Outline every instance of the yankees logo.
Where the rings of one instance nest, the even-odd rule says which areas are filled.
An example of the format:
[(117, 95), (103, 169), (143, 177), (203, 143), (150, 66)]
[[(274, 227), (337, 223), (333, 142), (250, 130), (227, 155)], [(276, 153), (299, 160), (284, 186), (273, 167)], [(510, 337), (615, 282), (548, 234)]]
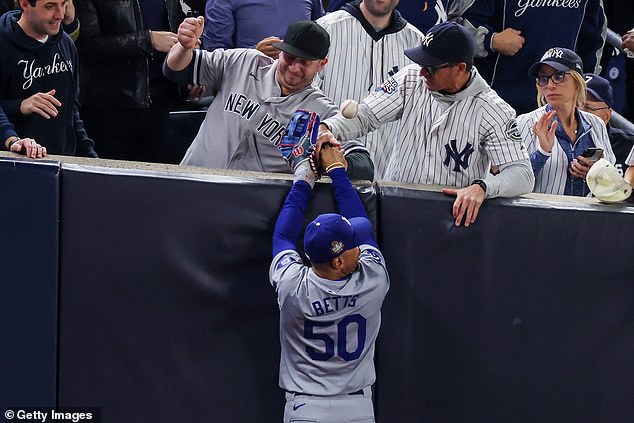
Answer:
[(462, 169), (467, 169), (469, 166), (469, 159), (474, 150), (473, 146), (468, 142), (465, 147), (462, 151), (458, 152), (457, 149), (457, 140), (453, 139), (455, 140), (451, 140), (449, 144), (445, 144), (447, 155), (443, 163), (448, 168), (452, 158), (455, 163), (452, 170), (456, 172), (460, 172), (462, 166)]
[(543, 56), (541, 60), (545, 60), (549, 58), (559, 58), (559, 59), (563, 58), (563, 51), (558, 49), (550, 48), (552, 49), (547, 50), (545, 54)]
[(422, 42), (422, 44), (428, 47), (429, 47), (429, 45), (433, 39), (434, 38), (434, 34), (432, 33), (428, 33), (425, 37)]

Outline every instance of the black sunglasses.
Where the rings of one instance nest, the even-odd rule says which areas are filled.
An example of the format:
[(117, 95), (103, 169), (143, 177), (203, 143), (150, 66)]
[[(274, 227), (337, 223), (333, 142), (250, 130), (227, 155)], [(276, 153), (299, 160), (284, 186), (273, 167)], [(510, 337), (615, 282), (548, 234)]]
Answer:
[(609, 109), (611, 108), (609, 106), (601, 107), (594, 108), (586, 104), (581, 108), (584, 110), (590, 112)]
[(454, 63), (445, 63), (443, 64), (434, 66), (422, 65), (421, 64), (421, 68), (425, 70), (428, 73), (433, 76), (437, 70), (451, 67), (455, 65)]
[(539, 86), (543, 87), (547, 85), (549, 80), (552, 80), (554, 84), (559, 85), (564, 81), (565, 77), (570, 73), (561, 71), (548, 75), (539, 75), (535, 78), (536, 82)]

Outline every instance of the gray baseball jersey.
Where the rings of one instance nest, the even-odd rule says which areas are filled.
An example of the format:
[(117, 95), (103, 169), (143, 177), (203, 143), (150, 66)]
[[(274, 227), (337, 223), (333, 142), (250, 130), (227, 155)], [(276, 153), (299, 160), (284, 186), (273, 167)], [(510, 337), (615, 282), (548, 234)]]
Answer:
[(473, 67), (468, 85), (460, 92), (453, 94), (444, 94), (428, 90), (420, 73), (420, 65), (414, 64), (406, 67), (383, 83), (381, 87), (363, 100), (356, 119), (346, 119), (340, 114), (324, 121), (338, 139), (355, 138), (375, 129), (384, 123), (400, 120), (396, 139), (384, 141), (394, 143), (394, 150), (386, 171), (387, 179), (400, 182), (461, 187), (469, 186), (474, 179), (485, 179), (491, 166), (522, 161), (528, 163), (528, 156), (518, 133), (514, 110), (493, 91)]
[[(322, 119), (337, 113), (338, 109), (320, 90), (310, 85), (303, 89), (287, 96), (282, 96), (280, 87), (275, 77), (277, 62), (253, 49), (237, 49), (229, 50), (217, 49), (211, 52), (204, 50), (194, 50), (192, 82), (196, 85), (204, 85), (215, 97), (195, 138), (180, 164), (215, 168), (249, 170), (270, 172), (289, 173), (289, 167), (277, 147), (282, 133), (296, 109), (303, 108), (318, 113)], [(359, 141), (344, 143), (346, 153), (366, 149)]]
[(315, 395), (329, 396), (352, 393), (373, 384), (375, 380), (374, 356), (375, 344), (381, 321), (381, 306), (389, 287), (389, 279), (381, 251), (369, 245), (362, 245), (358, 270), (349, 275), (347, 279), (336, 281), (320, 278), (309, 267), (304, 266), (298, 252), (291, 250), (281, 251), (273, 260), (269, 271), (270, 280), (277, 293), (280, 312), (280, 339), (281, 345), (280, 386), (287, 391)]
[[(569, 169), (570, 165), (568, 157), (559, 143), (556, 139), (550, 156), (541, 171), (535, 175), (535, 181), (534, 192), (563, 195), (569, 174)], [(580, 111), (581, 115), (590, 125), (590, 135), (596, 147), (604, 149), (604, 156), (610, 163), (614, 164), (616, 160), (611, 145), (604, 122), (596, 116), (590, 113)], [(539, 140), (532, 130), (534, 123), (538, 121), (540, 117), (546, 113), (546, 105), (529, 113), (518, 116), (517, 120), (519, 129), (527, 149), (529, 156), (539, 149)], [(578, 140), (586, 134), (578, 134)]]
[[(389, 27), (379, 33), (370, 33), (358, 18), (343, 9), (322, 17), (316, 21), (329, 33), (331, 40), (328, 65), (318, 74), (316, 81), (327, 96), (339, 105), (346, 99), (360, 101), (382, 84), (385, 80), (396, 73), (400, 69), (412, 63), (404, 53), (405, 49), (416, 47), (422, 43), (424, 35), (412, 25), (403, 20), (397, 13), (398, 19), (393, 19)], [(393, 144), (385, 141), (394, 139), (398, 131), (398, 123), (388, 123), (360, 138), (370, 153), (375, 166), (375, 177), (378, 181), (383, 178), (392, 150)], [(347, 5), (350, 11), (357, 11), (353, 5)]]

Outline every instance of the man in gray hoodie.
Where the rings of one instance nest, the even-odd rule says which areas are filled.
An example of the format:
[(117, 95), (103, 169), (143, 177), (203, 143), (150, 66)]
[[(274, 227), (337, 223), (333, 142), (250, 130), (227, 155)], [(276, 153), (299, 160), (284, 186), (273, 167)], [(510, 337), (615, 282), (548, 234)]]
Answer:
[(386, 179), (399, 182), (450, 186), (442, 192), (457, 196), (452, 210), (456, 225), (473, 223), (485, 198), (518, 196), (532, 191), (534, 180), (529, 159), (517, 128), (514, 110), (493, 91), (473, 67), (474, 42), (471, 35), (462, 27), (452, 22), (445, 22), (431, 28), (420, 46), (404, 52), (415, 63), (404, 68), (384, 83), (361, 102), (356, 117), (348, 120), (340, 114), (323, 121), (320, 130), (320, 143), (337, 139), (344, 140), (361, 136), (388, 122), (399, 121), (400, 127), (395, 138), (384, 141), (394, 143), (394, 151), (386, 169)]

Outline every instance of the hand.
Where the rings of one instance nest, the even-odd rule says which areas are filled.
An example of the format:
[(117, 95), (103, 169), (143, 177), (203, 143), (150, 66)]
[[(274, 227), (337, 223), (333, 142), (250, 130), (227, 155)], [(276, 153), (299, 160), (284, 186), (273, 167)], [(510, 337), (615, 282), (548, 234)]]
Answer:
[(202, 35), (204, 27), (204, 18), (200, 16), (196, 18), (191, 17), (184, 20), (179, 26), (177, 38), (179, 43), (186, 49), (193, 49), (199, 44), (199, 40)]
[(278, 59), (280, 51), (271, 45), (274, 43), (280, 42), (282, 41), (279, 37), (275, 36), (271, 36), (264, 39), (257, 43), (256, 49), (266, 55), (274, 59)]
[(590, 169), (590, 167), (596, 162), (587, 158), (582, 156), (578, 156), (575, 160), (572, 161), (570, 168), (570, 173), (574, 176), (585, 180), (588, 172)]
[(453, 205), (452, 214), (455, 219), (455, 225), (460, 226), (464, 216), (464, 226), (466, 227), (475, 222), (479, 209), (485, 198), (485, 191), (478, 185), (472, 185), (461, 189), (454, 189), (446, 188), (441, 191), (444, 193), (450, 195), (454, 195), (457, 197)]
[(204, 96), (205, 90), (205, 86), (196, 85), (190, 84), (188, 84), (189, 96), (188, 98), (193, 101), (198, 101)]
[(546, 153), (551, 153), (555, 142), (555, 132), (559, 121), (553, 120), (557, 113), (553, 110), (542, 115), (538, 121), (533, 125), (532, 130), (539, 140), (540, 146)]
[(318, 132), (317, 142), (315, 148), (315, 154), (319, 158), (321, 149), (324, 144), (329, 144), (336, 147), (341, 147), (341, 143), (336, 139), (325, 124), (320, 124)]
[(29, 158), (42, 158), (46, 156), (47, 152), (46, 148), (35, 142), (37, 141), (30, 138), (22, 138), (16, 142), (11, 145), (10, 151), (17, 153), (22, 154)]
[(521, 35), (521, 31), (512, 28), (508, 28), (495, 34), (492, 41), (492, 47), (494, 51), (497, 51), (506, 56), (513, 56), (523, 47), (525, 40)]
[(47, 119), (57, 116), (58, 112), (57, 107), (61, 107), (61, 102), (54, 97), (55, 91), (54, 89), (46, 93), (37, 93), (22, 101), (20, 107), (20, 112), (24, 115), (29, 115), (33, 113), (37, 113)]
[(73, 0), (67, 0), (66, 3), (66, 7), (64, 15), (62, 22), (64, 25), (68, 25), (72, 23), (75, 19), (75, 8), (73, 2)]
[(150, 31), (150, 37), (153, 49), (160, 52), (167, 53), (169, 52), (172, 46), (176, 44), (179, 40), (177, 35), (171, 32), (165, 31)]
[(319, 157), (322, 169), (325, 173), (326, 168), (332, 164), (339, 163), (343, 164), (345, 169), (347, 170), (348, 166), (347, 160), (345, 159), (343, 150), (339, 147), (334, 147), (327, 143), (322, 146)]
[(626, 34), (621, 37), (622, 45), (621, 47), (624, 49), (626, 48), (633, 52), (634, 52), (634, 30), (630, 31), (629, 30)]

